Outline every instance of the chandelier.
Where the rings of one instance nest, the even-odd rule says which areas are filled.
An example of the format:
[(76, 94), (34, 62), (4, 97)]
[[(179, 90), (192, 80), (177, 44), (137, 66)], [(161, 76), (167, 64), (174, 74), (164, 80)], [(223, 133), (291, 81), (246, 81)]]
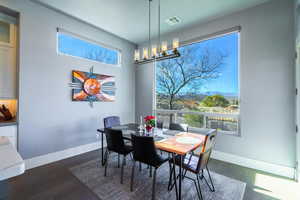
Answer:
[(172, 49), (167, 47), (169, 46), (167, 41), (162, 41), (161, 43), (160, 34), (160, 0), (158, 0), (158, 44), (153, 44), (151, 47), (151, 4), (152, 0), (149, 0), (149, 24), (148, 31), (149, 29), (148, 42), (148, 47), (144, 47), (142, 50), (142, 58), (140, 53), (140, 49), (136, 49), (134, 53), (134, 58), (135, 64), (143, 64), (151, 62), (157, 61), (174, 58), (179, 57), (180, 55), (179, 51), (177, 50), (179, 46), (179, 40), (178, 38), (174, 38), (172, 42)]

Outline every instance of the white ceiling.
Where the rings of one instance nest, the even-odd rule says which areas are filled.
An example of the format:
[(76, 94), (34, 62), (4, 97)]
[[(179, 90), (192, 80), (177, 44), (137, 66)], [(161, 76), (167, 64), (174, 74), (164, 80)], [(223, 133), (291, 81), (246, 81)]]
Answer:
[[(135, 43), (139, 43), (148, 39), (148, 0), (33, 0), (47, 6), (55, 9), (82, 20), (125, 39)], [(161, 30), (162, 34), (179, 30), (203, 22), (207, 21), (235, 12), (264, 3), (269, 0), (161, 0)], [(152, 34), (157, 35), (157, 4), (158, 0), (153, 0), (152, 5)], [(168, 17), (178, 16), (181, 19), (181, 23), (173, 26), (168, 25), (165, 21)]]

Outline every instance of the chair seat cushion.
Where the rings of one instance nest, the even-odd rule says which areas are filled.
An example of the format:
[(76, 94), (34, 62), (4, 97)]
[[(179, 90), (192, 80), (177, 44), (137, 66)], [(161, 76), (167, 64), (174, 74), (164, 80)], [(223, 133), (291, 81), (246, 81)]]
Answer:
[(142, 162), (156, 168), (160, 167), (162, 164), (170, 160), (168, 159), (170, 158), (163, 156), (158, 155), (156, 156), (152, 159), (150, 160), (145, 160), (140, 162)]
[(126, 145), (125, 144), (123, 153), (120, 154), (125, 154), (126, 155), (132, 152), (133, 151), (133, 147), (130, 145)]
[[(199, 161), (199, 157), (194, 155), (189, 154), (184, 157), (184, 161), (182, 167), (187, 170), (195, 173), (198, 173), (197, 168), (197, 166)], [(175, 158), (175, 164), (179, 166), (180, 164), (180, 157), (178, 154)], [(173, 160), (170, 160), (170, 162), (173, 162)]]

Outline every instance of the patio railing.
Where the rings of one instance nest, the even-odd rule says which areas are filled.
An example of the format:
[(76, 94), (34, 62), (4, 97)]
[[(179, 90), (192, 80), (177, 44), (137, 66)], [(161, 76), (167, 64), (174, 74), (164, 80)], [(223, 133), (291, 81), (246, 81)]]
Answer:
[(240, 131), (239, 121), (240, 115), (237, 113), (226, 113), (204, 112), (191, 111), (173, 110), (163, 110), (157, 109), (159, 110), (154, 110), (155, 115), (156, 115), (158, 120), (164, 122), (164, 127), (168, 127), (170, 122), (183, 123), (188, 124), (191, 129), (204, 128), (212, 128), (216, 129), (221, 133), (229, 134), (234, 135), (239, 135)]

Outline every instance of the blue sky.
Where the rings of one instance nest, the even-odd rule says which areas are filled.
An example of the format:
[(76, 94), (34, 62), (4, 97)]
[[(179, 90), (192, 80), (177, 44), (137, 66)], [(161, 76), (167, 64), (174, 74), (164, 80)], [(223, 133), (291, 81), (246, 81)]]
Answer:
[(237, 94), (238, 92), (238, 41), (239, 33), (233, 33), (224, 36), (213, 39), (200, 43), (198, 44), (201, 45), (206, 46), (210, 46), (221, 50), (227, 53), (228, 55), (225, 60), (225, 64), (220, 69), (220, 74), (219, 78), (212, 80), (207, 81), (201, 89), (201, 92), (206, 92), (215, 91), (227, 93), (232, 93)]
[[(228, 34), (224, 36), (220, 37), (193, 44), (192, 43), (192, 47), (199, 49), (199, 54), (201, 51), (201, 49), (206, 48), (216, 50), (226, 54), (227, 55), (223, 62), (225, 63), (219, 68), (219, 74), (218, 78), (204, 81), (201, 82), (201, 87), (196, 91), (199, 93), (228, 93), (237, 95), (239, 90), (238, 89), (238, 41), (239, 33), (231, 33), (233, 34)], [(187, 86), (181, 91), (190, 91), (189, 85)], [(184, 48), (186, 47), (181, 47)]]
[(58, 36), (58, 51), (61, 53), (69, 55), (92, 60), (97, 61), (108, 64), (118, 64), (118, 52), (115, 50), (108, 49), (100, 46), (101, 45), (96, 44), (86, 41), (61, 33), (59, 33)]

